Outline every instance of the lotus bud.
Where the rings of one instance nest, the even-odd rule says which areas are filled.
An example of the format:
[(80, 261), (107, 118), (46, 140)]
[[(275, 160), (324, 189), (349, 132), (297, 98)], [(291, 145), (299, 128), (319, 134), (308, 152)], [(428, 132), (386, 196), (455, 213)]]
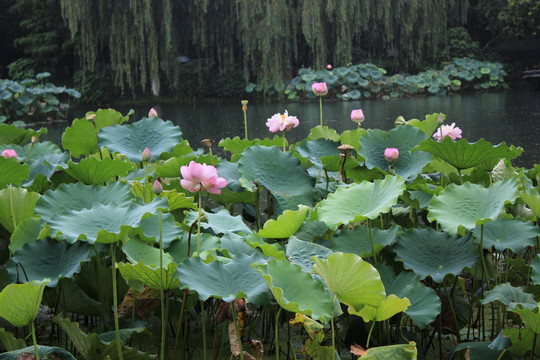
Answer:
[(326, 66), (328, 70), (332, 70), (333, 66), (331, 64), (327, 64), (327, 66)]
[(142, 153), (142, 154), (141, 158), (143, 162), (147, 162), (150, 161), (152, 156), (150, 151), (148, 147), (146, 147)]
[(154, 183), (153, 184), (152, 190), (155, 194), (159, 194), (163, 192), (163, 187), (159, 179), (156, 179)]
[(158, 117), (158, 115), (157, 111), (153, 108), (151, 108), (148, 114), (148, 118), (157, 117)]
[(36, 144), (34, 143), (38, 142), (38, 137), (34, 136), (32, 136), (31, 139), (31, 144)]
[(15, 150), (11, 149), (7, 149), (3, 151), (2, 150), (1, 156), (2, 156), (7, 159), (13, 157), (16, 159), (18, 158), (18, 156)]
[(362, 110), (360, 109), (355, 109), (357, 110), (352, 110), (351, 115), (351, 120), (354, 122), (358, 123), (359, 125), (363, 122), (365, 118)]
[(324, 83), (313, 83), (312, 86), (312, 90), (315, 95), (319, 97), (326, 95), (328, 93), (327, 84), (323, 82)]
[(407, 122), (403, 116), (398, 116), (395, 121), (395, 125), (396, 127), (399, 126), (406, 125), (407, 123)]
[(437, 119), (437, 123), (440, 125), (444, 123), (444, 120), (441, 114), (439, 114)]
[(394, 162), (398, 159), (399, 155), (399, 150), (396, 148), (386, 148), (384, 152), (384, 156), (386, 160), (390, 162)]

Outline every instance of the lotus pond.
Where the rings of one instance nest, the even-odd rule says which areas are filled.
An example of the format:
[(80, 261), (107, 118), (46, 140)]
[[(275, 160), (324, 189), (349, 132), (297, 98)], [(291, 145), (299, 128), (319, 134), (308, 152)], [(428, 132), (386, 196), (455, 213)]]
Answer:
[(427, 114), (424, 119), (404, 119), (389, 131), (359, 127), (339, 132), (323, 124), (313, 127), (305, 140), (288, 143), (296, 122), (283, 114), (278, 134), (263, 139), (247, 139), (247, 135), (206, 142), (198, 149), (183, 138), (180, 127), (153, 114), (136, 121), (117, 111), (101, 109), (74, 120), (62, 135), (61, 146), (39, 139), (46, 130), (23, 129), (0, 123), (0, 234), (1, 248), (0, 295), (0, 359), (38, 358), (71, 359), (295, 359), (359, 358), (364, 359), (532, 359), (540, 354), (540, 267), (538, 218), (540, 214), (539, 165), (524, 168), (513, 165), (524, 149), (503, 143), (494, 145), (483, 139), (471, 143), (448, 127), (443, 113)]

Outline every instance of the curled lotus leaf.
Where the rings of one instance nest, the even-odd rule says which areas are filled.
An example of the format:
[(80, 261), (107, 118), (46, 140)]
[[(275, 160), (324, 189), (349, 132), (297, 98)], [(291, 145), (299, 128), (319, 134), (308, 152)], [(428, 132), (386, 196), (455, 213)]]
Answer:
[(29, 282), (21, 284), (8, 284), (0, 293), (0, 316), (16, 327), (22, 327), (28, 325), (34, 320), (38, 313), (42, 298), (44, 289), (49, 279), (44, 279), (43, 281), (33, 282)]
[(267, 238), (288, 238), (297, 232), (306, 218), (307, 213), (310, 208), (304, 205), (299, 205), (297, 210), (286, 210), (275, 220), (271, 219), (265, 222), (263, 229), (259, 230), (258, 235)]
[(377, 307), (369, 305), (365, 305), (360, 311), (356, 311), (349, 307), (349, 313), (357, 315), (361, 317), (365, 322), (374, 321), (381, 321), (386, 320), (397, 314), (406, 310), (412, 304), (408, 298), (400, 298), (393, 294), (391, 294), (381, 301)]

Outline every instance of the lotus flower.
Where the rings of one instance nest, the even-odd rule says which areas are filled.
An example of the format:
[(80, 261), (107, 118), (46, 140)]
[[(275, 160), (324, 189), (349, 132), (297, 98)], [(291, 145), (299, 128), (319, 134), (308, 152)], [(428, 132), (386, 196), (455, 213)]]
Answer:
[(188, 166), (183, 166), (179, 169), (183, 178), (181, 181), (181, 186), (185, 189), (191, 192), (197, 192), (202, 189), (214, 194), (221, 194), (221, 189), (227, 185), (226, 179), (217, 176), (217, 171), (215, 167), (210, 165), (201, 164), (191, 161)]
[(152, 190), (155, 194), (159, 194), (163, 192), (163, 187), (161, 183), (158, 179), (156, 179), (153, 185)]
[(450, 124), (452, 125), (441, 125), (432, 136), (434, 138), (438, 141), (441, 141), (444, 137), (448, 136), (453, 140), (455, 140), (461, 138), (462, 131), (459, 127), (455, 127), (455, 123)]
[(333, 68), (331, 64), (327, 64), (327, 66), (326, 66), (328, 70), (332, 70), (332, 68)]
[(151, 108), (148, 114), (149, 119), (150, 118), (154, 117), (158, 117), (158, 115), (157, 111), (153, 108)]
[(11, 149), (7, 149), (3, 151), (2, 151), (1, 155), (5, 158), (7, 159), (13, 157), (18, 158), (18, 156), (15, 150)]
[(269, 128), (270, 132), (274, 133), (278, 131), (289, 131), (290, 129), (299, 125), (299, 119), (295, 116), (289, 116), (286, 109), (284, 114), (277, 113), (267, 120), (266, 124)]
[(399, 150), (396, 148), (386, 148), (384, 152), (384, 156), (387, 161), (392, 162), (396, 161), (398, 159), (399, 155)]
[(146, 162), (150, 161), (152, 156), (150, 151), (148, 147), (146, 147), (143, 151), (141, 156), (141, 160), (144, 162)]
[(323, 82), (321, 83), (313, 83), (312, 86), (312, 90), (315, 95), (319, 97), (322, 96), (326, 95), (328, 92), (327, 84)]
[(362, 110), (360, 109), (356, 109), (351, 111), (351, 120), (355, 122), (359, 125), (363, 122), (365, 118)]

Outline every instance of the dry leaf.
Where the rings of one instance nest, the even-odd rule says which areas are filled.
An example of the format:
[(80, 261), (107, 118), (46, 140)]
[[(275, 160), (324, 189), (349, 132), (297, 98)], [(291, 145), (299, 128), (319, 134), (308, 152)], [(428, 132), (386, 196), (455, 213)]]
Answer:
[(362, 356), (366, 354), (367, 352), (364, 348), (357, 344), (352, 344), (351, 347), (350, 352), (355, 355), (360, 356)]

